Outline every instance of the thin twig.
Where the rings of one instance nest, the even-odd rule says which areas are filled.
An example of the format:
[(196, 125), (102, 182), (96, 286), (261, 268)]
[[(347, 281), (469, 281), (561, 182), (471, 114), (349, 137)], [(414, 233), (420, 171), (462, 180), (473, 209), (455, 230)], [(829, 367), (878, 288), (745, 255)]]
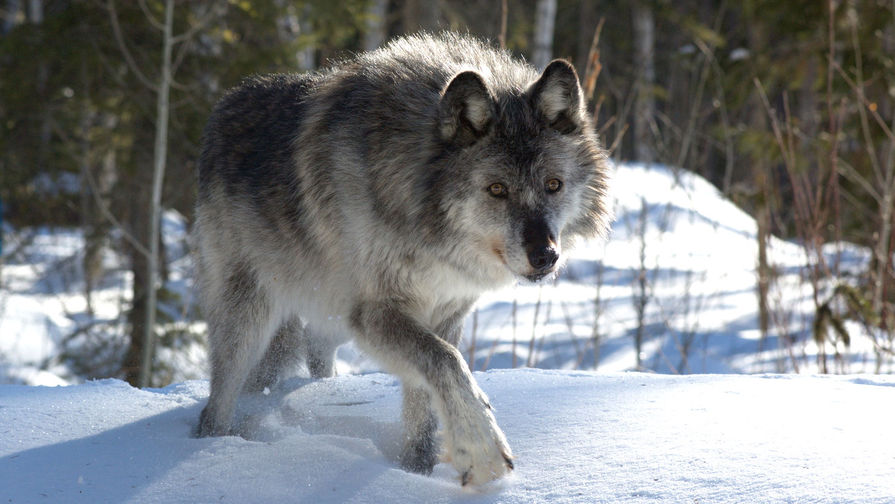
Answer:
[(863, 92), (863, 89), (855, 83), (841, 67), (839, 64), (834, 62), (835, 68), (839, 74), (857, 94), (859, 99), (864, 106), (870, 111), (871, 115), (883, 131), (890, 141), (895, 142), (895, 133), (893, 133), (893, 129), (888, 126), (883, 118), (879, 114), (876, 109), (877, 108), (876, 104), (867, 99)]
[(882, 195), (878, 192), (876, 187), (862, 175), (849, 163), (840, 159), (838, 164), (840, 173), (859, 186), (878, 204), (882, 204), (883, 200)]
[(481, 368), (480, 367), (481, 371), (486, 371), (494, 354), (496, 350), (497, 345), (499, 342), (499, 338), (495, 338), (492, 342), (485, 360)]
[(611, 146), (609, 147), (608, 151), (608, 155), (611, 157), (621, 142), (629, 126), (628, 124), (624, 124), (621, 129), (621, 130), (617, 135)]
[(177, 44), (190, 39), (198, 32), (205, 29), (215, 18), (219, 16), (218, 9), (222, 4), (219, 0), (211, 3), (203, 15), (200, 17), (198, 22), (186, 31), (178, 35), (172, 37), (172, 44)]
[(138, 3), (146, 18), (152, 26), (160, 31), (164, 31), (165, 27), (151, 12), (146, 4), (145, 0), (138, 0)]
[(128, 66), (142, 84), (146, 86), (154, 92), (158, 92), (158, 86), (143, 74), (129, 50), (124, 40), (118, 19), (118, 15), (115, 6), (114, 0), (108, 0), (106, 6), (109, 14), (114, 36), (121, 52)]
[(500, 49), (506, 49), (507, 24), (508, 14), (508, 0), (501, 0), (500, 19), (500, 24), (498, 37)]
[(599, 41), (605, 20), (602, 16), (597, 25), (588, 54), (588, 57), (585, 70), (584, 87), (584, 93), (587, 100), (591, 100), (596, 86), (597, 79), (602, 69), (602, 65), (600, 60)]
[(512, 344), (511, 348), (512, 356), (512, 362), (511, 364), (512, 368), (516, 368), (518, 364), (517, 349), (517, 321), (518, 307), (517, 292), (514, 291), (514, 295), (511, 314), (512, 326)]
[(538, 298), (536, 303), (532, 325), (532, 334), (530, 339), (528, 356), (526, 360), (526, 367), (532, 367), (534, 363), (534, 354), (539, 314), (542, 300), (543, 284), (538, 286)]

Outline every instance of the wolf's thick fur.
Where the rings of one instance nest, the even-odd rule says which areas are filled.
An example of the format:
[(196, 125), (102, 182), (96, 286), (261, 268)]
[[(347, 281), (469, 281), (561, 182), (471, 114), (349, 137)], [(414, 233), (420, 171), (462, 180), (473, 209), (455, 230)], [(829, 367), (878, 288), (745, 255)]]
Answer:
[(201, 292), (211, 343), (211, 396), (198, 424), (200, 436), (229, 434), (236, 400), (241, 390), (262, 388), (275, 382), (279, 372), (304, 357), (313, 376), (331, 376), (335, 348), (349, 337), (403, 381), (406, 440), (400, 459), (403, 468), (428, 474), (437, 459), (436, 426), (441, 423), (446, 456), (466, 485), (491, 481), (512, 469), (511, 451), (486, 399), (457, 349), (465, 315), (481, 293), (523, 278), (538, 280), (560, 267), (563, 253), (577, 239), (602, 233), (609, 215), (604, 203), (606, 160), (584, 108), (577, 76), (569, 63), (555, 60), (540, 75), (531, 67), (470, 38), (449, 34), (404, 38), (319, 74), (259, 76), (248, 80), (222, 98), (208, 122), (201, 152), (196, 230)]

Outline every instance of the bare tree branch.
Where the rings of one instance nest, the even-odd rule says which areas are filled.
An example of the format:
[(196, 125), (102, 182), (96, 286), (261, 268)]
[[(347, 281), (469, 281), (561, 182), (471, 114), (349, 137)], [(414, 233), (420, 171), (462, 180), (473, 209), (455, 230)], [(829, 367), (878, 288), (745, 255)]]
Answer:
[(500, 24), (498, 37), (499, 45), (501, 49), (506, 49), (507, 22), (508, 14), (508, 0), (501, 0), (500, 19)]
[(867, 99), (862, 90), (853, 79), (851, 79), (838, 63), (834, 62), (834, 66), (837, 71), (855, 92), (861, 102), (871, 113), (871, 115), (883, 131), (890, 141), (895, 142), (895, 133), (893, 133), (893, 129), (888, 126), (877, 111), (874, 103)]
[(198, 22), (186, 31), (176, 36), (172, 36), (172, 44), (177, 44), (189, 40), (198, 32), (205, 29), (215, 18), (219, 16), (219, 8), (223, 5), (219, 0), (211, 3), (204, 14), (200, 17)]
[(145, 2), (145, 0), (138, 0), (138, 3), (145, 16), (151, 25), (155, 28), (161, 31), (164, 31), (164, 26), (151, 12)]
[(605, 17), (601, 17), (596, 27), (588, 53), (588, 57), (584, 74), (584, 93), (587, 100), (591, 100), (595, 89), (597, 79), (602, 69), (602, 65), (600, 61), (599, 41), (605, 20)]
[(197, 23), (188, 30), (183, 33), (172, 38), (172, 44), (175, 45), (184, 42), (179, 48), (172, 64), (170, 85), (175, 89), (182, 91), (187, 90), (189, 87), (178, 82), (173, 78), (182, 62), (192, 46), (193, 38), (197, 33), (205, 29), (215, 19), (219, 17), (225, 7), (219, 0), (211, 3)]
[(145, 86), (156, 92), (158, 91), (157, 85), (147, 78), (139, 68), (134, 58), (128, 49), (123, 37), (116, 10), (114, 0), (108, 0), (106, 6), (109, 13), (114, 35), (121, 51), (130, 69)]
[(837, 167), (840, 174), (841, 174), (862, 188), (870, 195), (877, 204), (881, 204), (883, 200), (882, 195), (877, 189), (877, 187), (872, 184), (850, 164), (841, 159), (838, 159)]

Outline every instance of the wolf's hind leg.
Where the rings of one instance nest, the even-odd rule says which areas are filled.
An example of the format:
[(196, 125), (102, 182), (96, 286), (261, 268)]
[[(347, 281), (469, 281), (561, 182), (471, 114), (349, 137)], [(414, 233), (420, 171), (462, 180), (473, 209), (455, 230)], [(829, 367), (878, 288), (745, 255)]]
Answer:
[(291, 317), (281, 324), (274, 335), (262, 359), (253, 369), (243, 388), (244, 392), (260, 392), (267, 388), (271, 387), (280, 379), (286, 376), (285, 372), (300, 362), (308, 345), (300, 319), (296, 317)]
[(251, 370), (261, 359), (273, 334), (274, 329), (271, 318), (271, 308), (267, 296), (259, 287), (254, 272), (244, 264), (236, 264), (223, 286), (223, 292), (206, 292), (209, 339), (211, 350), (211, 390), (208, 403), (201, 413), (198, 428), (198, 436), (217, 436), (229, 434), (237, 398)]
[(311, 377), (316, 379), (325, 378), (329, 378), (335, 376), (335, 368), (334, 364), (337, 345), (326, 339), (309, 331), (307, 334), (308, 339), (307, 350), (307, 366)]
[(437, 425), (437, 421), (430, 407), (431, 398), (428, 392), (423, 388), (409, 386), (405, 383), (403, 387), (403, 420), (405, 432), (405, 440), (400, 457), (400, 464), (407, 471), (423, 474), (430, 474), (437, 461), (438, 449), (435, 437)]

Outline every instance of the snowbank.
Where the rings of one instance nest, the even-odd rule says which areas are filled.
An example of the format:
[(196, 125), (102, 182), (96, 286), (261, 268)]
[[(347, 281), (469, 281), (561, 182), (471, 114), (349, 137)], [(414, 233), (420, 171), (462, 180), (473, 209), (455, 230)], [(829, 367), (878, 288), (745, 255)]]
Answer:
[(112, 379), (59, 388), (0, 385), (0, 502), (139, 502), (143, 503), (250, 502), (376, 503), (427, 502), (525, 503), (540, 502), (778, 502), (883, 503), (895, 500), (895, 439), (890, 434), (895, 405), (895, 377), (724, 376), (710, 375), (679, 377), (630, 373), (605, 375), (528, 369), (477, 373), (478, 381), (491, 398), (517, 459), (514, 475), (481, 489), (460, 488), (456, 472), (444, 463), (429, 477), (405, 473), (396, 464), (400, 432), (400, 385), (389, 375), (344, 376), (320, 381), (294, 379), (268, 394), (241, 398), (242, 437), (194, 439), (190, 433), (207, 396), (207, 381), (192, 381), (157, 390), (139, 390)]

